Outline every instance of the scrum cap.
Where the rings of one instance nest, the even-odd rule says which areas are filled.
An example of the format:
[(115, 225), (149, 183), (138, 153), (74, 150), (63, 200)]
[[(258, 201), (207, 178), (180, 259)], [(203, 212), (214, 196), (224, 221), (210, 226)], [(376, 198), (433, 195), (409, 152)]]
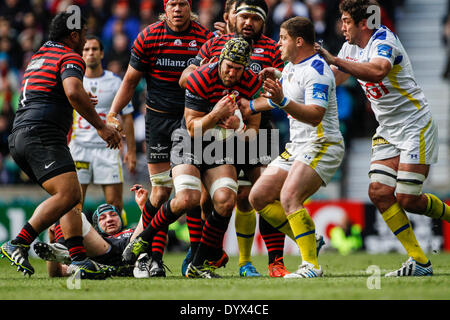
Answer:
[(248, 67), (250, 61), (251, 51), (251, 46), (247, 41), (240, 37), (236, 37), (231, 39), (226, 42), (219, 58), (219, 64), (225, 59), (232, 61), (232, 62), (240, 64)]
[(124, 227), (124, 223), (123, 218), (116, 207), (110, 204), (101, 204), (95, 211), (92, 216), (92, 221), (94, 229), (100, 234), (103, 235), (107, 235), (104, 230), (103, 231), (99, 224), (99, 219), (101, 215), (107, 212), (113, 211), (114, 212), (119, 216), (121, 223), (120, 231)]

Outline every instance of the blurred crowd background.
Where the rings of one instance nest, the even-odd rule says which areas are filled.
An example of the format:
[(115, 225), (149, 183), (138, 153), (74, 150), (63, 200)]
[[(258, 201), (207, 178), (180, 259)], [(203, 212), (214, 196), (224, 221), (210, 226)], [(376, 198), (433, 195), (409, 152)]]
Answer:
[[(18, 184), (29, 183), (28, 179), (17, 167), (9, 154), (7, 140), (18, 104), (23, 73), (32, 55), (46, 40), (50, 21), (59, 12), (65, 10), (70, 5), (78, 5), (82, 10), (83, 16), (87, 17), (89, 33), (97, 35), (102, 39), (105, 49), (104, 67), (123, 77), (128, 64), (131, 46), (135, 38), (144, 27), (158, 20), (159, 14), (163, 12), (163, 0), (0, 0), (0, 184)], [(326, 48), (336, 55), (344, 40), (340, 31), (339, 0), (267, 0), (270, 12), (266, 25), (265, 34), (278, 42), (279, 25), (285, 20), (294, 16), (304, 16), (310, 18), (314, 23), (318, 39), (322, 39)], [(355, 80), (351, 79), (337, 90), (341, 128), (348, 147), (353, 138), (372, 135), (376, 126), (375, 121), (362, 91)], [(133, 99), (136, 137), (138, 156), (138, 171), (128, 176), (130, 183), (139, 182), (149, 183), (144, 150), (144, 99), (146, 87), (143, 79)], [(214, 21), (222, 21), (225, 0), (193, 0), (193, 11), (198, 14), (200, 23), (212, 30)], [(379, 0), (382, 10), (382, 23), (394, 31), (396, 27), (396, 17), (405, 0)], [(288, 129), (285, 115), (274, 112), (274, 118), (281, 134), (280, 151), (288, 138)], [(442, 40), (450, 49), (450, 21), (448, 12), (443, 22), (447, 24)], [(442, 76), (450, 79), (450, 69), (448, 65)]]

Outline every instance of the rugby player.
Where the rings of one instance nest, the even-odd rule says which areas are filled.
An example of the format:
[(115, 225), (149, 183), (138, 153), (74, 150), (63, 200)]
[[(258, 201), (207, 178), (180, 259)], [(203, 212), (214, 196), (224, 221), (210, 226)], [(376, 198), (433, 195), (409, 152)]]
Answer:
[[(224, 45), (229, 39), (238, 36), (242, 37), (251, 43), (253, 48), (249, 68), (257, 74), (266, 67), (274, 67), (282, 70), (284, 64), (280, 57), (280, 53), (277, 43), (263, 34), (268, 11), (267, 3), (263, 0), (238, 0), (233, 4), (228, 4), (229, 8), (227, 30), (235, 32), (210, 39), (200, 50), (194, 65), (188, 67), (183, 73), (179, 84), (183, 86), (186, 78), (203, 60), (211, 61), (215, 57), (219, 56)], [(241, 276), (252, 277), (261, 275), (251, 263), (251, 252), (256, 224), (256, 216), (255, 211), (248, 202), (248, 196), (252, 184), (260, 175), (262, 170), (271, 158), (272, 130), (274, 126), (271, 120), (271, 110), (261, 113), (260, 129), (264, 129), (266, 138), (264, 143), (267, 147), (266, 154), (254, 159), (245, 158), (245, 163), (237, 166), (239, 177), (239, 187), (235, 218), (235, 224), (239, 250), (239, 272)], [(268, 268), (270, 277), (283, 277), (286, 273), (283, 258), (285, 235), (265, 221), (264, 218), (259, 218), (259, 228), (268, 252)], [(250, 112), (243, 114), (244, 118), (251, 116)], [(265, 155), (267, 159), (260, 161)]]
[(290, 236), (296, 243), (301, 254), (302, 262), (296, 271), (285, 275), (284, 278), (305, 278), (322, 277), (323, 271), (318, 263), (315, 234), (315, 225), (303, 203), (322, 186), (326, 186), (341, 164), (344, 154), (344, 142), (339, 127), (336, 97), (335, 79), (332, 71), (325, 61), (314, 50), (315, 36), (314, 25), (308, 18), (296, 17), (283, 22), (280, 28), (280, 47), (282, 59), (288, 62), (284, 68), (280, 80), (276, 79), (277, 70), (273, 68), (263, 70), (261, 74), (266, 78), (263, 87), (265, 91), (262, 98), (254, 100), (254, 110), (263, 110), (277, 107), (288, 113), (290, 130), (290, 141), (281, 155), (271, 162), (251, 190), (249, 198), (252, 205), (266, 220)]
[(85, 20), (80, 17), (80, 23), (73, 26), (67, 21), (72, 18), (70, 13), (62, 12), (52, 20), (49, 30), (49, 40), (33, 56), (25, 71), (21, 92), (19, 105), (14, 122), (12, 132), (8, 140), (11, 154), (18, 165), (30, 178), (50, 194), (50, 197), (38, 206), (30, 219), (14, 239), (1, 245), (1, 253), (26, 274), (33, 275), (34, 269), (27, 258), (30, 245), (40, 233), (52, 225), (56, 220), (60, 219), (63, 233), (66, 238), (74, 272), (81, 272), (83, 278), (104, 279), (107, 275), (96, 263), (88, 259), (81, 234), (81, 205), (82, 195), (73, 160), (67, 145), (67, 136), (71, 126), (73, 109), (77, 110), (89, 123), (95, 127), (100, 137), (107, 142), (107, 146), (113, 149), (120, 147), (121, 138), (117, 130), (103, 122), (95, 111), (89, 96), (83, 88), (83, 79), (85, 64), (80, 55), (84, 46), (86, 30)]
[(224, 234), (236, 203), (237, 183), (237, 176), (234, 164), (234, 153), (230, 157), (223, 153), (211, 151), (211, 159), (206, 159), (203, 150), (209, 150), (211, 146), (226, 145), (226, 141), (234, 141), (234, 136), (221, 136), (223, 131), (216, 128), (218, 124), (235, 129), (239, 133), (253, 132), (254, 139), (261, 119), (259, 115), (252, 116), (244, 126), (235, 114), (237, 107), (235, 100), (242, 97), (250, 99), (260, 91), (261, 83), (253, 72), (246, 68), (249, 63), (251, 48), (248, 42), (241, 38), (233, 38), (227, 42), (217, 62), (204, 65), (193, 72), (188, 78), (186, 90), (186, 107), (182, 127), (178, 132), (171, 155), (172, 171), (175, 189), (175, 197), (163, 204), (147, 228), (125, 249), (123, 256), (125, 261), (133, 261), (149, 244), (156, 231), (167, 226), (178, 219), (183, 214), (200, 203), (202, 181), (210, 195), (214, 208), (212, 213), (206, 220), (202, 230), (202, 237), (192, 261), (189, 265), (186, 276), (192, 278), (215, 278), (220, 276), (214, 273), (215, 266), (212, 262), (218, 260), (217, 249), (221, 248)]
[(388, 276), (431, 276), (433, 272), (431, 263), (421, 248), (415, 236), (405, 211), (450, 222), (450, 207), (433, 194), (423, 193), (422, 188), (430, 169), (430, 165), (437, 162), (438, 152), (438, 130), (423, 92), (414, 77), (411, 62), (397, 35), (383, 25), (377, 26), (369, 25), (369, 6), (379, 4), (370, 0), (345, 0), (340, 5), (342, 30), (347, 41), (342, 47), (336, 58), (316, 43), (316, 49), (332, 67), (338, 86), (351, 76), (355, 77), (365, 92), (379, 125), (372, 139), (372, 149), (370, 171), (369, 197), (378, 209), (387, 225), (404, 247), (409, 257), (402, 267), (385, 275)]
[[(84, 200), (89, 183), (101, 185), (105, 196), (105, 202), (111, 204), (121, 212), (123, 207), (123, 166), (119, 150), (113, 150), (106, 148), (106, 144), (98, 135), (96, 131), (81, 115), (74, 111), (74, 118), (69, 146), (77, 171), (78, 178), (82, 188), (82, 195)], [(102, 60), (104, 56), (103, 45), (98, 37), (88, 34), (86, 43), (83, 49), (83, 59), (86, 64), (86, 71), (83, 81), (84, 89), (95, 97), (97, 102), (95, 108), (100, 117), (105, 121), (115, 95), (121, 84), (121, 79), (110, 71), (102, 69)], [(136, 163), (136, 147), (135, 143), (132, 113), (134, 109), (130, 103), (122, 111), (121, 117), (124, 124), (124, 128), (127, 145), (127, 152), (124, 157), (130, 171), (134, 171)]]
[[(141, 78), (145, 77), (147, 84), (146, 109), (146, 147), (148, 167), (151, 185), (150, 202), (139, 223), (137, 229), (141, 231), (146, 228), (161, 205), (168, 200), (173, 188), (172, 178), (170, 174), (170, 153), (172, 146), (172, 133), (180, 127), (184, 112), (184, 90), (179, 87), (178, 82), (182, 72), (196, 56), (200, 47), (209, 39), (213, 37), (212, 33), (195, 21), (196, 17), (192, 12), (192, 0), (164, 0), (164, 7), (165, 13), (160, 17), (160, 21), (146, 27), (135, 39), (131, 52), (130, 62), (122, 83), (114, 100), (107, 118), (108, 123), (113, 123), (121, 128), (120, 121), (115, 117), (130, 101)], [(200, 207), (191, 208), (200, 212)]]

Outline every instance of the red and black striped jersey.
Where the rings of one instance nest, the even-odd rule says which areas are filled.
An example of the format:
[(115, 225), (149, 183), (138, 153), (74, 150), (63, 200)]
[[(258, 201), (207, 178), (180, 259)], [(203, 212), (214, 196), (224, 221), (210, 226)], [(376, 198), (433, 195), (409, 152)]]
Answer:
[[(249, 68), (257, 74), (263, 69), (269, 67), (273, 67), (282, 70), (284, 66), (284, 62), (281, 58), (281, 53), (277, 42), (262, 34), (258, 41), (254, 42), (251, 47), (253, 51), (251, 56)], [(205, 58), (210, 59), (216, 56), (219, 57), (224, 46), (227, 41), (237, 36), (234, 34), (227, 34), (219, 37), (216, 37), (208, 41), (201, 47), (197, 57), (197, 61), (200, 61)]]
[(240, 98), (244, 98), (248, 100), (252, 99), (259, 91), (262, 85), (262, 82), (255, 73), (249, 69), (245, 69), (241, 78), (238, 82), (231, 87), (226, 87), (220, 78), (218, 70), (219, 66), (218, 62), (207, 64), (198, 68), (189, 75), (186, 86), (186, 108), (202, 112), (209, 113), (218, 101), (227, 94), (234, 94), (237, 102)]
[(178, 84), (181, 74), (184, 70), (195, 58), (201, 46), (208, 40), (214, 36), (211, 32), (196, 22), (192, 21), (190, 27), (186, 30), (182, 32), (175, 32), (169, 28), (166, 22), (160, 21), (146, 27), (137, 37), (134, 42), (131, 52), (130, 66), (139, 71), (144, 72), (147, 84), (147, 94), (146, 101), (147, 105), (155, 109), (163, 111), (182, 115), (184, 111), (184, 90)]
[(86, 66), (85, 63), (80, 55), (62, 43), (52, 41), (48, 41), (34, 54), (24, 73), (20, 98), (19, 105), (14, 122), (14, 129), (28, 125), (36, 125), (60, 128), (67, 135), (72, 124), (72, 119), (73, 109), (66, 95), (62, 84), (63, 80), (69, 77), (78, 77), (82, 82)]

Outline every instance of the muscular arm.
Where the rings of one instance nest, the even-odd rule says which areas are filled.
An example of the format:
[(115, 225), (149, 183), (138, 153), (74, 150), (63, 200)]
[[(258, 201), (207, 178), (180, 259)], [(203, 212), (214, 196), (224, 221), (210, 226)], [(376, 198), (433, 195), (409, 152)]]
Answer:
[(182, 88), (186, 88), (186, 86), (187, 80), (189, 76), (197, 67), (197, 66), (192, 64), (188, 66), (182, 73), (179, 80), (179, 86)]
[(136, 165), (136, 145), (134, 131), (134, 124), (132, 114), (128, 114), (126, 115), (122, 115), (122, 120), (124, 125), (124, 129), (125, 137), (127, 145), (127, 153), (125, 154), (124, 161), (127, 165), (130, 172), (134, 172)]
[(203, 134), (209, 129), (214, 128), (221, 118), (217, 114), (213, 112), (206, 114), (205, 113), (186, 108), (185, 110), (185, 114), (186, 126), (190, 136), (193, 137), (196, 130)]
[[(383, 80), (390, 71), (392, 67), (389, 61), (385, 59), (379, 58), (372, 58), (369, 62), (361, 63), (349, 61), (336, 57), (333, 60), (332, 64), (338, 67), (356, 78), (361, 80), (366, 81), (377, 83)], [(335, 82), (338, 84), (338, 81)]]
[(126, 73), (119, 89), (115, 96), (111, 106), (110, 113), (118, 114), (131, 100), (134, 94), (136, 88), (139, 82), (142, 77), (143, 73), (137, 70), (130, 66), (128, 66)]
[(76, 77), (68, 77), (63, 80), (63, 87), (66, 95), (69, 101), (75, 110), (92, 125), (98, 130), (100, 130), (105, 127), (105, 124), (98, 115), (93, 105), (89, 96), (84, 89), (82, 81)]

